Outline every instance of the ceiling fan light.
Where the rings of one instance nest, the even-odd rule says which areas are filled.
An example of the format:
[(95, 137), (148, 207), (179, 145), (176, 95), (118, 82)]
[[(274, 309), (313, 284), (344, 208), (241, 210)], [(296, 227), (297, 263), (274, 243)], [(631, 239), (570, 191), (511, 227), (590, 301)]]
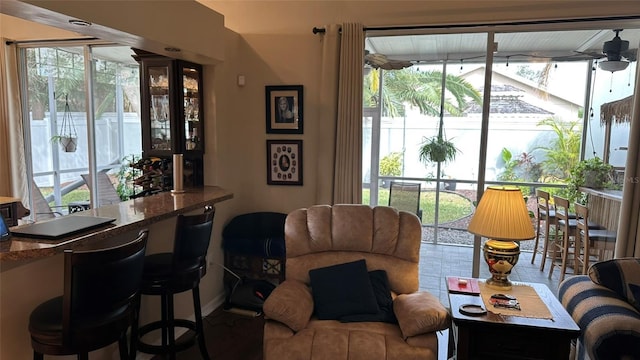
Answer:
[(627, 68), (629, 64), (627, 61), (602, 61), (598, 63), (598, 65), (602, 70), (609, 71), (613, 73), (614, 72), (623, 70)]

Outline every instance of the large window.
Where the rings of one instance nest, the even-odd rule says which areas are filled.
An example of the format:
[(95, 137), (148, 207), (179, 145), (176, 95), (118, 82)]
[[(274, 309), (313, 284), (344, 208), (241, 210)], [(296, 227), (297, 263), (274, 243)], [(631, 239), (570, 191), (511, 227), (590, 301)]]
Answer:
[[(25, 112), (25, 143), (31, 187), (32, 214), (36, 219), (85, 207), (106, 204), (107, 193), (115, 192), (126, 198), (126, 183), (119, 184), (123, 159), (136, 157), (141, 153), (139, 71), (138, 65), (133, 59), (129, 48), (120, 46), (83, 44), (79, 45), (56, 44), (55, 46), (31, 46), (21, 48), (22, 71), (23, 83), (27, 85), (23, 98), (29, 110)], [(92, 179), (95, 173), (96, 178), (95, 199), (91, 197)], [(51, 209), (42, 208), (42, 196)], [(112, 187), (104, 186), (104, 175)]]
[[(473, 238), (466, 230), (480, 186), (504, 183), (520, 186), (524, 196), (528, 196), (531, 210), (535, 209), (532, 192), (535, 187), (546, 187), (552, 192), (562, 192), (571, 167), (583, 157), (599, 156), (618, 167), (625, 167), (629, 122), (619, 114), (612, 120), (610, 114), (602, 116), (601, 107), (629, 97), (634, 93), (633, 80), (636, 69), (635, 52), (625, 51), (622, 59), (629, 63), (626, 69), (614, 72), (601, 69), (597, 64), (608, 60), (602, 52), (603, 43), (616, 35), (610, 28), (543, 31), (515, 31), (518, 27), (474, 33), (450, 33), (418, 35), (388, 35), (374, 33), (366, 38), (366, 51), (385, 56), (391, 62), (411, 61), (412, 66), (399, 70), (369, 69), (364, 78), (364, 110), (363, 203), (387, 205), (389, 197), (388, 185), (392, 181), (416, 182), (421, 184), (420, 212), (424, 228), (423, 239), (427, 241), (473, 244)], [(454, 157), (445, 162), (426, 161), (420, 156), (424, 144), (435, 140), (448, 140), (457, 150)], [(620, 37), (630, 40), (632, 50), (638, 47), (640, 32), (637, 24), (619, 33)], [(625, 108), (614, 104), (606, 108)]]

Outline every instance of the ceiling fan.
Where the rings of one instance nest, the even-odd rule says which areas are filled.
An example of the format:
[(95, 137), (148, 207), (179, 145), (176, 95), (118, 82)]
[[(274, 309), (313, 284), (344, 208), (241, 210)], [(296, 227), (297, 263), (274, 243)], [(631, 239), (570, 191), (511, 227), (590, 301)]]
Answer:
[(398, 60), (394, 60), (388, 59), (385, 55), (381, 54), (372, 53), (365, 49), (365, 54), (364, 58), (365, 64), (375, 69), (394, 70), (398, 70), (409, 67), (413, 65), (413, 63), (409, 61)]
[(627, 67), (629, 61), (636, 61), (636, 54), (635, 50), (629, 50), (629, 41), (621, 39), (619, 34), (624, 29), (615, 29), (612, 31), (616, 33), (613, 39), (603, 42), (602, 51), (574, 51), (574, 55), (554, 57), (553, 60), (595, 60), (606, 59), (599, 62), (601, 64), (611, 61), (611, 64), (604, 65), (605, 68), (614, 65)]
[(598, 62), (598, 65), (601, 69), (612, 72), (618, 71), (626, 69), (630, 61), (636, 61), (636, 54), (635, 50), (629, 50), (629, 41), (620, 39), (619, 33), (623, 31), (623, 29), (614, 29), (615, 34), (614, 39), (604, 42), (602, 51), (601, 53), (591, 52), (578, 52), (578, 53), (589, 56), (595, 59), (607, 59)]
[(629, 64), (628, 60), (633, 56), (634, 52), (629, 52), (629, 41), (623, 40), (619, 37), (619, 33), (623, 30), (621, 28), (612, 30), (616, 33), (615, 37), (611, 40), (604, 43), (603, 48), (603, 53), (606, 54), (607, 60), (599, 62), (598, 66), (604, 70), (612, 72), (623, 70), (627, 68)]

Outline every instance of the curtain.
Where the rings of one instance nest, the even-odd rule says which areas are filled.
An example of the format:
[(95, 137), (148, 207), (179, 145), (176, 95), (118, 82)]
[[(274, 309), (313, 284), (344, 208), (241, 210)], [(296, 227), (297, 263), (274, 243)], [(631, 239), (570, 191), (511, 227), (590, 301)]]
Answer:
[[(336, 123), (338, 107), (338, 89), (340, 54), (340, 25), (329, 25), (325, 27), (325, 33), (320, 37), (323, 44), (322, 51), (321, 77), (319, 103), (319, 119), (322, 119), (319, 123), (317, 133), (320, 135), (318, 143), (322, 150), (317, 152), (322, 155), (318, 157), (316, 164), (318, 168), (317, 174), (330, 174), (330, 178), (334, 178), (335, 162), (336, 128)], [(318, 204), (332, 204), (333, 196), (333, 181), (321, 182), (317, 185), (316, 200)]]
[(23, 204), (28, 207), (29, 201), (26, 165), (24, 150), (24, 145), (21, 103), (18, 73), (17, 45), (11, 43), (7, 43), (7, 39), (2, 38), (2, 46), (0, 46), (0, 78), (5, 80), (0, 84), (0, 175), (0, 196), (11, 196), (21, 199)]
[(640, 257), (640, 211), (640, 166), (637, 165), (640, 160), (640, 96), (638, 96), (638, 90), (640, 86), (640, 72), (637, 68), (636, 72), (635, 89), (635, 96), (633, 102), (633, 110), (631, 114), (631, 122), (629, 134), (629, 142), (626, 163), (625, 178), (623, 190), (623, 198), (620, 211), (620, 219), (618, 229), (615, 253), (615, 258), (628, 257)]
[(336, 133), (333, 204), (346, 203), (354, 203), (358, 204), (362, 202), (362, 99), (364, 48), (364, 29), (361, 23), (346, 23), (341, 25), (340, 58), (338, 92), (338, 105)]

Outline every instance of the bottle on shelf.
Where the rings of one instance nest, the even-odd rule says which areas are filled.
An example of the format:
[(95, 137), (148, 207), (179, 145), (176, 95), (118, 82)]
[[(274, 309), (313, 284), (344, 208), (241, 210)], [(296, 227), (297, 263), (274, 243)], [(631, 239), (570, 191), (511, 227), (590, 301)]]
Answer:
[(199, 139), (198, 136), (197, 128), (193, 127), (195, 128), (192, 129), (186, 144), (187, 150), (193, 150), (198, 148)]

